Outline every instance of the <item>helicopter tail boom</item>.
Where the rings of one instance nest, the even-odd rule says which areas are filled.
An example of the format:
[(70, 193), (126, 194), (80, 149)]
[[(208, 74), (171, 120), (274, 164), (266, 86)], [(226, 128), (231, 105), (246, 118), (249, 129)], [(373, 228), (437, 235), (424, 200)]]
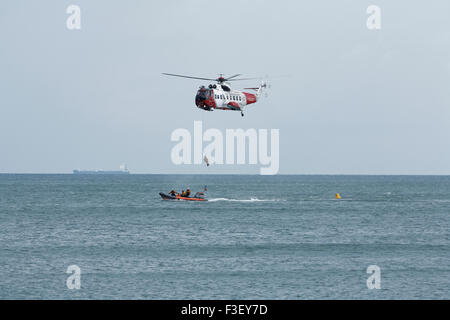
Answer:
[(255, 95), (257, 99), (259, 98), (263, 90), (263, 88), (266, 88), (267, 86), (267, 84), (263, 81), (262, 81), (260, 86), (259, 87), (245, 88), (243, 89), (249, 89), (254, 90), (256, 91), (256, 95)]

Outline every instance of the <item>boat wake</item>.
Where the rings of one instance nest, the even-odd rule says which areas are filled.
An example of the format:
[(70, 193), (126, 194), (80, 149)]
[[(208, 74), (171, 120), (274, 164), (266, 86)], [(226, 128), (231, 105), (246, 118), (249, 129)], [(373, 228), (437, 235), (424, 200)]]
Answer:
[(215, 198), (211, 199), (208, 199), (209, 202), (225, 201), (234, 202), (272, 202), (283, 201), (285, 200), (277, 199), (260, 199), (256, 198), (244, 199), (238, 199), (220, 198)]

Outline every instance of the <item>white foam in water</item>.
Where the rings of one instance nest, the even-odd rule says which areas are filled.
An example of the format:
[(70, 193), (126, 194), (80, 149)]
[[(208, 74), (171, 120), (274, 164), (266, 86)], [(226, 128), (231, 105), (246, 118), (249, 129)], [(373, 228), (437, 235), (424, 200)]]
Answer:
[(284, 200), (276, 199), (259, 199), (255, 198), (247, 199), (237, 199), (219, 198), (215, 198), (211, 199), (208, 199), (209, 202), (223, 201), (238, 202), (271, 202), (282, 201)]

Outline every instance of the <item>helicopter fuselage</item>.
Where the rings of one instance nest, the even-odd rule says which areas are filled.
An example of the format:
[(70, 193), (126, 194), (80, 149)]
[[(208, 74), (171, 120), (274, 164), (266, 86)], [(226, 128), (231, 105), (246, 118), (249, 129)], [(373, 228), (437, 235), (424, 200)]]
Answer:
[(257, 95), (237, 90), (232, 90), (228, 84), (214, 84), (207, 87), (200, 87), (195, 98), (195, 103), (198, 108), (208, 111), (211, 111), (215, 109), (225, 110), (242, 111), (244, 106), (257, 102)]

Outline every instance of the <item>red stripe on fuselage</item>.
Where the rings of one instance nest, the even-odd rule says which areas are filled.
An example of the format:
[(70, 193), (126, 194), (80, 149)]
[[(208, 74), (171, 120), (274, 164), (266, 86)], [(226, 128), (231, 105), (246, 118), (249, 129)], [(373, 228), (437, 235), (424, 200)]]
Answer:
[(214, 98), (214, 94), (211, 94), (211, 95), (205, 102), (206, 105), (211, 108), (216, 108), (216, 103)]
[(243, 92), (244, 96), (245, 94), (246, 99), (246, 103), (247, 105), (250, 104), (255, 103), (257, 101), (256, 96), (255, 94), (254, 94)]

